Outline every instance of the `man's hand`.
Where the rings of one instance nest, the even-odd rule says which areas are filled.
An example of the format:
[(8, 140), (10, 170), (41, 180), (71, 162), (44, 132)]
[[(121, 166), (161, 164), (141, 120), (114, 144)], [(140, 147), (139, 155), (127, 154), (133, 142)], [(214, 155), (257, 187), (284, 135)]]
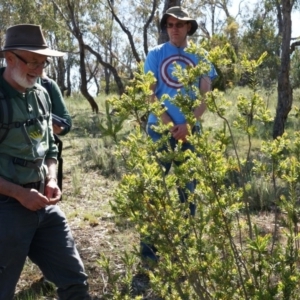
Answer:
[(45, 186), (44, 193), (48, 200), (52, 202), (54, 202), (50, 204), (54, 204), (58, 202), (61, 198), (61, 192), (57, 184), (56, 173), (56, 167), (57, 161), (54, 159), (48, 158), (50, 159), (46, 159), (46, 163), (48, 168), (48, 173), (45, 182)]
[(48, 199), (49, 201), (56, 203), (50, 203), (53, 204), (57, 203), (61, 198), (61, 194), (62, 194), (57, 184), (57, 180), (53, 178), (50, 178), (52, 179), (46, 181), (45, 190), (45, 195)]
[(34, 189), (30, 189), (24, 188), (23, 187), (24, 191), (17, 200), (25, 207), (31, 211), (35, 211), (45, 207), (49, 205), (53, 205), (57, 203), (59, 200), (54, 199), (50, 199), (45, 196)]
[(64, 128), (59, 126), (55, 124), (52, 125), (54, 126), (52, 126), (54, 134), (60, 134), (63, 130)]
[(187, 123), (183, 124), (179, 124), (172, 127), (170, 131), (173, 137), (177, 140), (183, 140), (181, 141), (186, 142), (187, 135), (189, 134), (188, 127)]

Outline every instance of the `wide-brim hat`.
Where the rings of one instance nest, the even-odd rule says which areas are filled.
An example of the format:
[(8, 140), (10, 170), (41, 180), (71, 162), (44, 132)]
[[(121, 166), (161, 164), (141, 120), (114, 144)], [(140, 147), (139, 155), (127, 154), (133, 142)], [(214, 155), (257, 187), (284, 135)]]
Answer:
[(191, 24), (191, 28), (189, 32), (188, 33), (190, 36), (194, 34), (198, 27), (198, 24), (196, 20), (189, 17), (188, 13), (182, 8), (179, 6), (176, 6), (169, 8), (163, 16), (160, 23), (160, 27), (163, 28), (166, 26), (167, 19), (170, 15), (171, 16), (178, 19), (183, 21), (187, 21)]
[(21, 24), (12, 26), (7, 29), (6, 34), (5, 43), (4, 47), (0, 51), (1, 52), (13, 50), (23, 50), (43, 55), (53, 57), (51, 56), (59, 57), (65, 55), (65, 53), (55, 50), (50, 49), (47, 45), (46, 41), (41, 30), (41, 26), (37, 25), (25, 24)]

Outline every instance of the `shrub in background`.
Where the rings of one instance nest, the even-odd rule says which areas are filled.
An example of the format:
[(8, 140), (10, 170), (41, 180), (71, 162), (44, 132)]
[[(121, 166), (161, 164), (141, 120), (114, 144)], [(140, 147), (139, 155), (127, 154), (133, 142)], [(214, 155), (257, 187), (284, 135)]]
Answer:
[[(240, 95), (236, 101), (237, 114), (234, 120), (227, 118), (232, 105), (221, 92), (215, 90), (207, 95), (206, 99), (208, 110), (222, 120), (223, 126), (216, 129), (202, 127), (202, 136), (189, 136), (188, 140), (195, 145), (196, 153), (182, 152), (179, 148), (174, 151), (160, 153), (158, 149), (165, 140), (154, 143), (147, 137), (142, 126), (136, 126), (134, 131), (118, 140), (118, 128), (127, 120), (133, 120), (138, 125), (142, 124), (140, 116), (148, 111), (153, 111), (158, 115), (163, 112), (160, 103), (149, 104), (148, 98), (151, 93), (149, 87), (155, 78), (150, 74), (137, 73), (131, 86), (121, 98), (115, 98), (110, 101), (118, 113), (103, 130), (111, 131), (118, 148), (118, 154), (124, 161), (126, 171), (119, 184), (112, 207), (116, 214), (130, 220), (141, 235), (152, 235), (160, 257), (159, 263), (151, 270), (147, 271), (152, 289), (159, 298), (167, 299), (300, 299), (299, 279), (298, 210), (297, 206), (300, 168), (300, 133), (295, 131), (291, 137), (286, 134), (274, 141), (261, 134), (261, 146), (254, 151), (252, 141), (260, 130), (273, 121), (264, 99), (258, 95), (257, 72), (266, 54), (256, 61), (249, 61), (244, 57), (239, 63), (238, 69), (248, 73), (251, 93), (248, 97)], [(133, 257), (139, 258), (138, 244), (136, 252), (125, 256), (124, 262), (127, 266), (123, 272), (113, 276), (108, 262), (104, 260), (100, 262), (105, 268), (110, 284), (114, 286), (113, 299), (141, 299), (142, 296), (134, 295), (130, 283), (134, 275)], [(199, 183), (194, 193), (190, 193), (189, 200), (197, 205), (196, 217), (189, 217), (189, 203), (179, 203), (176, 188), (193, 179)], [(197, 75), (205, 73), (207, 66), (203, 63), (197, 66), (183, 70), (176, 66), (176, 74), (187, 91), (191, 88), (190, 84)], [(274, 217), (268, 233), (256, 221), (254, 208), (271, 209), (271, 203), (274, 208)], [(185, 96), (179, 93), (173, 100), (186, 113), (189, 124), (194, 124), (195, 120), (191, 111), (201, 101), (192, 102)], [(164, 177), (164, 171), (158, 161), (172, 159), (183, 160), (188, 156), (188, 160)], [(208, 58), (213, 62), (218, 61), (218, 65), (228, 64), (228, 60), (222, 56), (221, 48)], [(203, 54), (202, 49), (193, 44), (189, 50), (200, 55)], [(241, 148), (237, 146), (236, 135), (243, 138), (245, 146)], [(167, 126), (160, 124), (159, 130), (166, 130)]]

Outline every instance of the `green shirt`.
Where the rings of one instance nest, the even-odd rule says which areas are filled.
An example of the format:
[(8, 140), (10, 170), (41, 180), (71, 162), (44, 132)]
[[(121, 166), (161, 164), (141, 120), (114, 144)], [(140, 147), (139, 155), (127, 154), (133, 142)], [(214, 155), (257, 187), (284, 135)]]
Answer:
[[(58, 85), (54, 80), (48, 77), (46, 78), (50, 83), (50, 89), (49, 94), (52, 105), (52, 113), (66, 120), (70, 126), (69, 127), (65, 127), (59, 135), (66, 135), (70, 130), (72, 126), (72, 120), (69, 112), (65, 104), (64, 98)], [(45, 87), (42, 82), (41, 78), (38, 78), (38, 83)]]
[[(48, 118), (39, 120), (34, 124), (27, 126), (23, 125), (18, 128), (13, 128), (9, 130), (8, 134), (4, 140), (0, 145), (0, 176), (9, 181), (22, 184), (43, 180), (47, 170), (45, 163), (45, 159), (50, 158), (56, 159), (57, 155), (57, 146), (55, 145), (52, 127), (52, 120), (50, 112)], [(12, 105), (12, 109), (13, 113), (12, 122), (18, 122), (23, 123), (27, 120), (36, 118), (44, 115), (44, 111), (38, 101), (38, 98), (45, 97), (45, 101), (48, 105), (47, 109), (51, 110), (51, 102), (47, 93), (37, 84), (32, 88), (27, 89), (25, 93), (21, 93), (12, 88), (3, 78), (4, 67), (0, 71), (0, 85), (3, 91), (8, 98)], [(12, 162), (12, 158), (18, 158), (32, 162), (43, 162), (35, 169), (22, 166)]]

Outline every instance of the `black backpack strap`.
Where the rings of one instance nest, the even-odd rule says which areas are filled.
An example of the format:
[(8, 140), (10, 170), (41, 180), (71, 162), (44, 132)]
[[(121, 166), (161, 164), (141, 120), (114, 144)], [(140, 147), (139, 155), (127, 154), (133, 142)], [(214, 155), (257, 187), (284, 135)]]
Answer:
[(62, 188), (63, 172), (63, 163), (62, 152), (63, 144), (62, 142), (56, 134), (54, 134), (55, 142), (58, 148), (58, 153), (57, 158), (58, 162), (57, 177), (57, 182), (60, 189), (62, 192)]
[(11, 103), (7, 98), (1, 88), (0, 89), (0, 145), (6, 137), (11, 127), (10, 126), (12, 119), (12, 107)]
[(41, 78), (41, 84), (47, 91), (50, 97), (50, 98), (52, 102), (52, 81), (47, 77), (43, 77), (45, 78)]

